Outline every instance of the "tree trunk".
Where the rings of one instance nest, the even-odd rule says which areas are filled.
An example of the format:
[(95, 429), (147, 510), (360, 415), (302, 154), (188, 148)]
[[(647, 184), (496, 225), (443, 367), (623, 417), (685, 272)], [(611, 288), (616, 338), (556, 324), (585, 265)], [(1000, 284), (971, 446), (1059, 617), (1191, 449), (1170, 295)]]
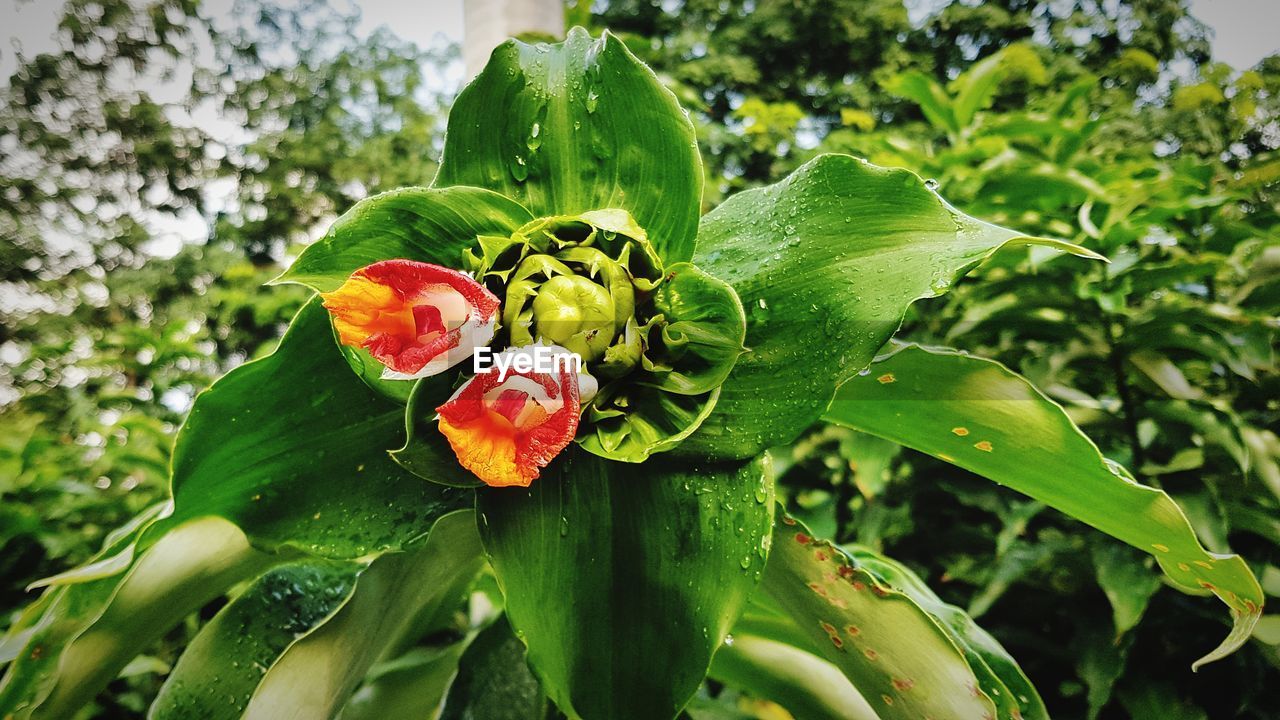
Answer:
[(540, 33), (559, 38), (565, 36), (563, 0), (464, 0), (464, 60), (468, 78), (477, 75), (487, 62), (493, 49), (505, 39), (524, 33)]

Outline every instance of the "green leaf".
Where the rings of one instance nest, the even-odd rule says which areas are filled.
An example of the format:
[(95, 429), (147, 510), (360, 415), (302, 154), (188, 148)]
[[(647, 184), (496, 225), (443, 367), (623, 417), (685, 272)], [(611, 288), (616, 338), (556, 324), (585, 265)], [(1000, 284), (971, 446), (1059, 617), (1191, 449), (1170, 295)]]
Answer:
[(1115, 631), (1099, 624), (1084, 626), (1072, 646), (1077, 649), (1076, 672), (1087, 688), (1086, 698), (1088, 705), (1086, 720), (1096, 720), (1111, 700), (1115, 686), (1124, 673), (1127, 659), (1134, 640), (1133, 634), (1117, 638)]
[(11, 663), (0, 681), (0, 713), (12, 713), (24, 717), (47, 696), (57, 679), (58, 661), (66, 647), (93, 624), (110, 602), (112, 595), (124, 579), (119, 573), (134, 562), (138, 536), (166, 509), (163, 504), (149, 508), (107, 536), (100, 551), (82, 566), (35, 583), (29, 589), (47, 585), (46, 590), (16, 616), (0, 643), (0, 663)]
[(446, 603), (455, 603), (483, 565), (473, 512), (461, 511), (442, 516), (431, 530), (426, 542), (405, 552), (388, 554), (374, 560), (359, 578), (348, 602), (324, 624), (289, 647), (266, 673), (244, 712), (245, 720), (271, 720), (333, 717), (347, 702), (374, 662), (402, 639), (420, 614)]
[(89, 561), (72, 569), (37, 581), (28, 585), (28, 590), (52, 586), (79, 584), (103, 578), (109, 578), (118, 575), (132, 565), (137, 549), (136, 539), (140, 533), (156, 521), (165, 517), (172, 511), (169, 502), (160, 502), (150, 507), (107, 535), (104, 541), (102, 550)]
[(292, 265), (272, 283), (300, 283), (322, 292), (334, 291), (357, 269), (382, 260), (401, 258), (431, 263), (457, 269), (463, 268), (464, 252), (477, 246), (479, 235), (508, 235), (533, 218), (519, 203), (495, 192), (475, 187), (423, 188), (408, 187), (376, 195), (359, 202), (334, 222), (325, 237), (307, 247)]
[(377, 395), (352, 375), (331, 337), (328, 316), (317, 299), (302, 308), (274, 354), (233, 370), (199, 396), (179, 436), (172, 461), (175, 513), (154, 530), (153, 534), (197, 516), (220, 515), (242, 528), (254, 544), (265, 547), (294, 546), (320, 556), (343, 559), (364, 557), (399, 548), (426, 534), (437, 518), (470, 502), (470, 493), (424, 481), (402, 470), (386, 453), (404, 442), (403, 409)]
[(571, 446), (528, 488), (481, 489), (478, 498), (482, 537), (505, 598), (509, 621), (528, 646), (530, 664), (555, 704), (570, 717), (600, 719), (630, 717), (672, 718), (694, 693), (705, 675), (711, 659), (759, 579), (767, 553), (772, 512), (773, 484), (765, 459), (731, 465), (678, 466), (656, 459), (640, 465), (609, 462)]
[(1117, 693), (1120, 703), (1131, 720), (1164, 720), (1168, 718), (1176, 718), (1180, 720), (1208, 720), (1209, 716), (1202, 707), (1193, 704), (1183, 696), (1178, 686), (1169, 680), (1149, 679), (1145, 682), (1122, 685)]
[[(702, 395), (685, 395), (663, 392), (647, 387), (629, 387), (621, 384), (618, 389), (624, 391), (625, 409), (612, 407), (601, 410), (592, 404), (585, 410), (584, 419), (590, 423), (589, 433), (581, 434), (577, 440), (588, 452), (613, 460), (636, 463), (642, 462), (654, 454), (672, 450), (693, 433), (710, 414), (719, 395), (719, 389)], [(609, 393), (602, 399), (617, 403), (619, 397)]]
[(878, 720), (878, 716), (838, 667), (817, 656), (809, 639), (779, 610), (761, 608), (757, 601), (768, 596), (759, 592), (714, 657), (709, 677), (747, 693), (779, 704), (795, 717), (807, 720)]
[(1091, 554), (1098, 583), (1106, 595), (1112, 607), (1115, 637), (1119, 638), (1139, 623), (1152, 597), (1161, 585), (1158, 574), (1151, 572), (1150, 560), (1126, 547), (1112, 542), (1093, 543)]
[(363, 566), (355, 563), (318, 560), (306, 560), (276, 568), (262, 576), (223, 609), (197, 635), (183, 653), (148, 712), (150, 720), (176, 719), (237, 720), (266, 672), (296, 640), (325, 622), (348, 599)]
[[(23, 647), (0, 684), (0, 713), (4, 717), (69, 717), (87, 703), (133, 659), (185, 617), (226, 591), (232, 585), (257, 574), (280, 559), (253, 550), (240, 530), (220, 518), (202, 518), (174, 528), (131, 562), (127, 571), (116, 575), (78, 578), (79, 582), (52, 586), (21, 620), (15, 629), (30, 630)], [(133, 535), (117, 536), (113, 545), (103, 550), (105, 556), (129, 551), (147, 525), (143, 521)]]
[(1162, 491), (1138, 484), (1121, 467), (1103, 457), (1093, 443), (1075, 426), (1063, 410), (1021, 377), (1000, 364), (954, 351), (907, 346), (880, 360), (871, 372), (842, 386), (824, 419), (884, 437), (977, 473), (1026, 494), (1154, 556), (1166, 574), (1186, 593), (1213, 592), (1230, 607), (1234, 629), (1218, 648), (1196, 662), (1194, 668), (1229, 654), (1246, 640), (1262, 612), (1263, 594), (1250, 569), (1239, 556), (1208, 553), (1200, 544), (1181, 509)]
[(952, 718), (1013, 717), (1004, 703), (997, 707), (990, 694), (994, 689), (1003, 692), (1002, 702), (1011, 698), (994, 676), (979, 678), (963, 650), (943, 623), (927, 612), (907, 594), (887, 584), (840, 549), (811, 537), (803, 526), (792, 519), (780, 516), (775, 526), (775, 540), (762, 587), (812, 640), (816, 649), (843, 672), (883, 720), (918, 720), (923, 717)]
[(735, 634), (733, 644), (724, 646), (715, 656), (710, 675), (714, 679), (758, 697), (772, 701), (787, 709), (795, 717), (810, 720), (878, 720), (878, 716), (863, 698), (835, 666), (811, 653), (781, 642), (749, 634)]
[(820, 417), (838, 385), (869, 364), (876, 352), (898, 328), (908, 306), (917, 299), (939, 295), (961, 276), (1007, 243), (1045, 244), (1083, 254), (1089, 252), (1062, 242), (1028, 237), (975, 220), (948, 206), (915, 175), (907, 170), (879, 168), (845, 155), (823, 155), (808, 163), (778, 184), (737, 194), (703, 219), (694, 263), (733, 286), (747, 311), (747, 348), (723, 386), (714, 412), (677, 451), (691, 456), (750, 457), (768, 447), (789, 442)]
[[(745, 320), (742, 306), (732, 288), (686, 262), (668, 266), (664, 281), (653, 296), (653, 311), (670, 323), (649, 333), (642, 365), (638, 372), (603, 386), (585, 414), (591, 425), (576, 441), (588, 451), (612, 460), (642, 462), (653, 454), (673, 449), (685, 438), (692, 434), (711, 412), (718, 397), (718, 388), (744, 350)], [(650, 360), (650, 356), (660, 359), (661, 365)]]
[(406, 441), (401, 448), (391, 451), (391, 456), (396, 463), (416, 476), (435, 483), (457, 487), (475, 487), (484, 485), (479, 479), (460, 465), (450, 445), (438, 428), (436, 409), (448, 399), (455, 389), (451, 374), (445, 374), (423, 378), (413, 384), (413, 390), (405, 410)]
[[(382, 260), (401, 258), (431, 263), (457, 269), (463, 268), (466, 252), (479, 246), (478, 237), (486, 235), (507, 235), (532, 219), (528, 211), (517, 203), (492, 191), (471, 187), (430, 188), (410, 187), (384, 193), (362, 200), (336, 220), (324, 238), (307, 247), (293, 264), (271, 283), (298, 283), (322, 292), (334, 291), (357, 269)], [(363, 349), (339, 345), (351, 368), (369, 386), (384, 396), (402, 403), (409, 399), (414, 383), (381, 379), (384, 366)]]
[[(1030, 720), (1048, 720), (1048, 713), (1037, 691), (1012, 657), (998, 642), (961, 609), (943, 602), (916, 574), (904, 565), (865, 548), (857, 548), (850, 551), (850, 555), (858, 564), (874, 573), (883, 582), (908, 596), (923, 609), (942, 623), (958, 646), (963, 650), (981, 685), (1001, 706), (1002, 715), (1008, 712), (1012, 717)], [(1011, 698), (1015, 706), (1006, 706)]]
[(371, 669), (366, 682), (343, 708), (339, 717), (343, 720), (388, 720), (402, 718), (431, 718), (445, 695), (458, 669), (459, 660), (466, 646), (465, 642), (458, 642), (442, 648), (416, 648), (392, 660), (380, 663)]
[(382, 375), (386, 367), (376, 359), (365, 349), (342, 345), (339, 341), (337, 332), (335, 327), (332, 333), (333, 342), (347, 362), (351, 370), (371, 389), (383, 397), (402, 404), (407, 404), (412, 396), (415, 383), (401, 380), (383, 380)]
[(669, 324), (663, 328), (660, 338), (651, 338), (651, 342), (658, 341), (665, 350), (665, 360), (671, 367), (650, 369), (651, 380), (643, 376), (637, 381), (664, 391), (687, 395), (699, 395), (718, 388), (730, 372), (737, 358), (744, 352), (745, 316), (741, 303), (732, 287), (688, 263), (677, 263), (666, 268), (666, 280), (656, 290), (654, 298), (654, 312), (662, 314)]
[(703, 175), (691, 121), (670, 92), (611, 33), (594, 40), (583, 29), (574, 28), (563, 43), (552, 45), (508, 41), (497, 48), (483, 72), (459, 95), (451, 110), (442, 163), (433, 186), (467, 185), (492, 189), (520, 202), (537, 216), (572, 214), (603, 208), (625, 208), (646, 231), (667, 264), (689, 259), (692, 254), (700, 209)]
[(538, 720), (546, 715), (548, 704), (546, 696), (526, 663), (526, 647), (514, 634), (508, 621), (503, 616), (479, 633), (463, 654), (458, 666), (457, 675), (449, 689), (438, 720)]
[(973, 65), (953, 81), (951, 89), (955, 94), (951, 105), (957, 129), (963, 131), (971, 126), (978, 111), (990, 106), (1001, 85), (1011, 74), (1019, 72), (1029, 73), (1031, 77), (1044, 74), (1044, 69), (1034, 51), (1024, 45), (1017, 44), (1002, 49)]
[(956, 116), (952, 100), (945, 90), (938, 82), (921, 71), (910, 71), (893, 76), (885, 85), (885, 89), (892, 94), (912, 100), (919, 106), (926, 119), (936, 128), (954, 136), (959, 134), (962, 127)]

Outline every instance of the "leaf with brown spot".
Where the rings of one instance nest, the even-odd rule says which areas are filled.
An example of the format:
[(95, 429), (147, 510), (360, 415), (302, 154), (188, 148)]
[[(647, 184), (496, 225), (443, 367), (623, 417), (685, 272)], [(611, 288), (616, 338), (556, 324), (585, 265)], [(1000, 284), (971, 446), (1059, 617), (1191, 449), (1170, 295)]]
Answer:
[[(1004, 682), (1005, 675), (994, 671), (979, 652), (966, 645), (967, 634), (956, 632), (953, 618), (938, 619), (916, 599), (917, 591), (906, 592), (839, 548), (787, 527), (796, 521), (782, 516), (775, 525), (776, 538), (761, 586), (810, 641), (804, 649), (816, 652), (840, 669), (883, 720), (918, 720), (923, 717), (1014, 718), (1020, 710), (1027, 718), (1047, 718), (1029, 682), (1015, 692)], [(1014, 695), (1030, 696), (1020, 709)], [(937, 601), (936, 607), (958, 611)]]
[[(1262, 613), (1263, 593), (1249, 566), (1239, 556), (1210, 553), (1201, 545), (1182, 510), (1163, 491), (1137, 483), (1122, 467), (1106, 459), (1060, 407), (1020, 376), (996, 362), (945, 349), (904, 346), (875, 362), (876, 373), (892, 372), (898, 380), (889, 386), (858, 376), (841, 387), (824, 418), (830, 422), (876, 435), (950, 462), (1030, 496), (1154, 556), (1167, 576), (1184, 592), (1201, 595), (1207, 589), (1229, 606), (1234, 627), (1222, 644), (1195, 663), (1193, 669), (1231, 653), (1247, 640)], [(958, 438), (951, 429), (961, 425), (984, 440), (975, 445)]]

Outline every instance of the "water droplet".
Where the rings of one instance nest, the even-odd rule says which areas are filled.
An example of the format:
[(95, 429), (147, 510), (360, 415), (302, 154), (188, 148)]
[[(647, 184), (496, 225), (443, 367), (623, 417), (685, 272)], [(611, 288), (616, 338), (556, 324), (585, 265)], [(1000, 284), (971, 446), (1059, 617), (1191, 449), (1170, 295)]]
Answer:
[(771, 314), (769, 306), (767, 302), (764, 298), (759, 298), (756, 303), (751, 305), (749, 311), (749, 321), (754, 325), (759, 325), (767, 322)]
[(513, 162), (510, 166), (511, 173), (517, 182), (524, 182), (528, 176), (528, 167), (525, 158), (520, 155), (516, 155)]
[(931, 191), (936, 191), (939, 186), (939, 182), (935, 179), (930, 178), (930, 179), (925, 180), (925, 187)]

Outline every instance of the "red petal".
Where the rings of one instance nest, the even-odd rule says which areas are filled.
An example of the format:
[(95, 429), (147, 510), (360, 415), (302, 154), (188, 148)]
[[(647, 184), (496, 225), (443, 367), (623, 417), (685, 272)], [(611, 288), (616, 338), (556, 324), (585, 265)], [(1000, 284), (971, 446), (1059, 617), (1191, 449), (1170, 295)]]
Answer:
[(460, 463), (487, 484), (493, 486), (528, 486), (544, 467), (571, 442), (576, 434), (580, 415), (577, 373), (566, 366), (556, 373), (519, 372), (509, 369), (506, 377), (519, 376), (535, 381), (546, 391), (549, 398), (562, 400), (561, 407), (538, 424), (525, 429), (516, 428), (513, 421), (524, 407), (528, 394), (518, 390), (506, 390), (491, 404), (485, 404), (484, 395), (499, 385), (497, 369), (473, 377), (449, 400), (438, 408), (441, 430), (449, 441)]
[[(494, 320), (500, 304), (499, 299), (467, 274), (437, 265), (402, 259), (395, 259), (375, 263), (356, 271), (346, 283), (336, 291), (324, 294), (325, 304), (341, 323), (340, 338), (343, 343), (364, 348), (391, 370), (410, 375), (416, 374), (435, 358), (448, 353), (461, 345), (466, 323), (450, 330), (446, 326), (440, 309), (423, 298), (433, 288), (445, 286), (458, 293), (468, 306), (468, 322), (488, 323)], [(379, 295), (360, 288), (381, 288)], [(374, 300), (382, 303), (377, 307), (365, 307)], [(381, 319), (403, 317), (403, 322)], [(425, 335), (435, 335), (424, 342), (421, 337)]]

